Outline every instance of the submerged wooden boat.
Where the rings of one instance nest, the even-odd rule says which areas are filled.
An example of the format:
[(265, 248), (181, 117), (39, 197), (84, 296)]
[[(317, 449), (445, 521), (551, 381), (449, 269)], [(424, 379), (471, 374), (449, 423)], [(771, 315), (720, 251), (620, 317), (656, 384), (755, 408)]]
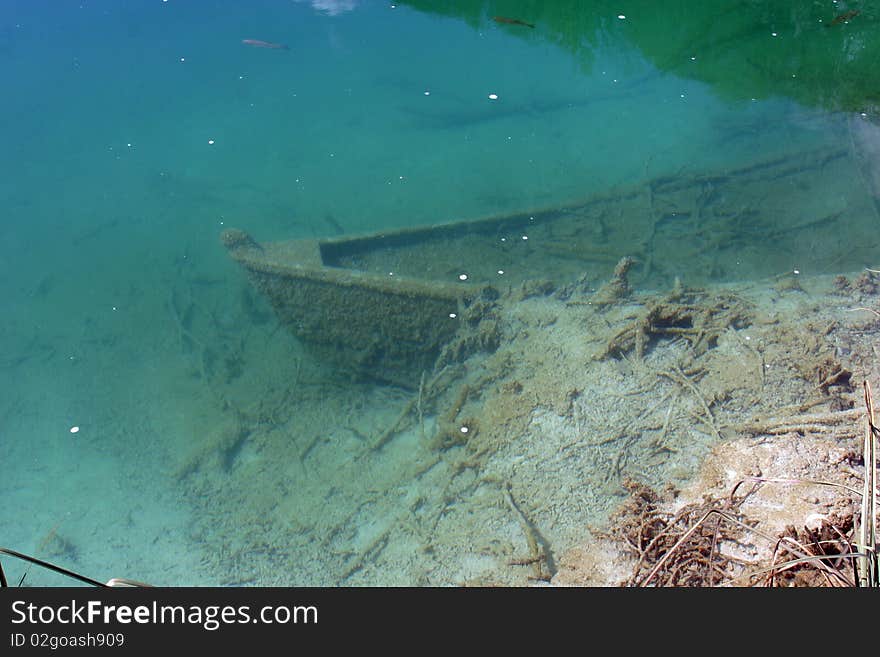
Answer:
[(328, 361), (358, 377), (374, 379), (408, 387), (418, 387), (422, 373), (431, 370), (443, 346), (451, 340), (474, 301), (497, 296), (496, 288), (489, 281), (505, 276), (498, 265), (491, 274), (479, 252), (498, 230), (516, 231), (536, 218), (520, 216), (385, 232), (365, 236), (294, 240), (259, 244), (243, 231), (233, 229), (224, 231), (221, 238), (230, 255), (246, 269), (255, 287), (267, 297), (281, 322)]
[[(245, 268), (255, 286), (268, 298), (281, 322), (325, 359), (357, 376), (414, 388), (456, 334), (478, 321), (482, 302), (538, 278), (562, 285), (578, 280), (579, 293), (589, 294), (590, 287), (606, 279), (621, 256), (634, 256), (641, 265), (631, 276), (634, 283), (664, 289), (678, 276), (691, 286), (714, 281), (772, 276), (801, 265), (800, 244), (836, 244), (846, 229), (845, 253), (854, 259), (876, 252), (878, 243), (872, 198), (865, 191), (848, 150), (828, 148), (790, 154), (724, 172), (662, 177), (567, 205), (463, 221), (354, 236), (259, 243), (242, 230), (226, 230), (221, 238), (230, 256)], [(808, 252), (813, 272), (841, 266), (841, 251), (813, 251)], [(815, 184), (821, 178), (843, 181), (847, 205), (830, 204), (825, 188)]]

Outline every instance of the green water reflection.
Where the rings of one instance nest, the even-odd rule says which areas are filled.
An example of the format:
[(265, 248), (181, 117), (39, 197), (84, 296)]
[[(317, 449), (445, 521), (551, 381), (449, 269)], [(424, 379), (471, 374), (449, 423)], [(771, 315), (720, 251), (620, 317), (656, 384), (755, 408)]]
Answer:
[[(880, 108), (880, 30), (880, 9), (865, 2), (791, 2), (787, 0), (760, 0), (715, 2), (628, 0), (611, 3), (594, 0), (558, 0), (551, 2), (520, 0), (468, 0), (440, 3), (423, 0), (405, 0), (403, 4), (425, 12), (459, 18), (479, 30), (494, 25), (524, 39), (538, 39), (553, 43), (569, 53), (587, 70), (591, 69), (593, 53), (603, 42), (623, 40), (635, 47), (660, 70), (710, 84), (719, 95), (729, 100), (748, 100), (784, 96), (806, 105), (833, 111), (854, 111), (876, 114)], [(495, 16), (518, 19), (535, 25), (534, 30), (521, 25), (496, 24)]]

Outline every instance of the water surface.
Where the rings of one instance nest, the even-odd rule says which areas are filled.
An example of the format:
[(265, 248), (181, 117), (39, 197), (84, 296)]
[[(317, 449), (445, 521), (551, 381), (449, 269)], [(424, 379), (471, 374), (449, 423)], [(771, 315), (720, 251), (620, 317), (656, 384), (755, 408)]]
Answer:
[[(668, 264), (634, 271), (643, 288), (666, 288), (675, 276), (704, 283), (751, 280), (792, 271), (829, 274), (875, 266), (877, 216), (878, 22), (877, 10), (861, 3), (717, 2), (551, 2), (465, 0), (456, 2), (147, 0), (63, 2), (9, 0), (0, 7), (0, 67), (5, 100), (0, 106), (0, 278), (3, 354), (0, 358), (0, 451), (4, 465), (1, 545), (39, 555), (101, 578), (128, 576), (160, 583), (342, 583), (342, 574), (322, 580), (318, 561), (289, 576), (249, 575), (247, 554), (218, 549), (237, 535), (235, 517), (212, 538), (200, 516), (212, 497), (211, 485), (187, 483), (180, 473), (197, 460), (206, 435), (222, 447), (215, 466), (221, 474), (252, 458), (245, 440), (257, 422), (285, 424), (267, 410), (285, 408), (284, 387), (330, 376), (284, 330), (219, 244), (224, 228), (242, 227), (259, 240), (338, 237), (575, 203), (654, 180), (725, 174), (782, 158), (805, 162), (808, 171), (796, 186), (765, 180), (746, 195), (708, 199), (714, 242), (704, 258), (686, 258), (678, 247), (694, 238), (699, 221), (652, 223), (659, 238), (613, 254)], [(377, 434), (396, 417), (405, 394), (385, 388), (341, 387), (340, 402), (329, 402), (326, 387), (288, 407), (333, 436), (336, 406), (377, 413)], [(322, 542), (333, 529), (312, 521), (292, 522), (304, 541)], [(352, 505), (352, 499), (333, 499), (332, 471), (315, 474), (329, 504)], [(806, 153), (837, 153), (831, 165), (802, 157)], [(267, 529), (266, 554), (278, 550), (276, 526)], [(645, 219), (634, 210), (615, 219), (625, 227)], [(246, 46), (244, 38), (283, 44), (287, 49)], [(269, 495), (256, 480), (241, 498)], [(33, 570), (24, 582), (54, 583)], [(543, 276), (540, 260), (522, 278)], [(496, 16), (520, 20), (535, 26), (495, 21)], [(300, 437), (300, 457), (314, 436)], [(732, 207), (749, 214), (737, 222)]]

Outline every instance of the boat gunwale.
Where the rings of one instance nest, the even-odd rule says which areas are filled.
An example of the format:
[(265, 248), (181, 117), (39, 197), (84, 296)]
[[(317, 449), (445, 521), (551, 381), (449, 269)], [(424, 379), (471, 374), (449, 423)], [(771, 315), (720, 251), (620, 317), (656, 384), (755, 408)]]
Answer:
[[(406, 276), (390, 276), (355, 269), (336, 267), (324, 264), (317, 266), (312, 265), (278, 261), (265, 251), (251, 248), (241, 249), (230, 247), (230, 253), (235, 260), (250, 270), (264, 274), (346, 287), (360, 287), (378, 292), (400, 296), (419, 296), (444, 300), (453, 300), (477, 295), (489, 285), (464, 282), (456, 284), (441, 282)], [(294, 240), (299, 245), (318, 240)], [(289, 244), (291, 242), (275, 242), (266, 244), (279, 245)]]

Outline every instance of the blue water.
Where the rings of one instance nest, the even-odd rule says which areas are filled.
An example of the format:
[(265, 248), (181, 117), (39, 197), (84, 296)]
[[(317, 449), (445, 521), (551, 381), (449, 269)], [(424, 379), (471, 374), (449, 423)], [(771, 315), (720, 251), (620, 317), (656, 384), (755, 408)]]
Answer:
[[(734, 168), (793, 149), (846, 144), (849, 118), (871, 119), (876, 99), (860, 91), (842, 56), (831, 58), (835, 71), (811, 73), (812, 43), (859, 61), (871, 48), (845, 39), (872, 24), (868, 10), (849, 24), (824, 27), (834, 10), (792, 16), (781, 3), (749, 4), (740, 23), (724, 24), (737, 3), (722, 3), (703, 20), (670, 5), (671, 25), (653, 25), (646, 3), (589, 3), (566, 17), (533, 11), (532, 3), (445, 2), (443, 13), (425, 12), (415, 3), (260, 0), (96, 0), (92, 1), (4, 0), (0, 5), (0, 222), (0, 277), (3, 353), (0, 357), (0, 528), (0, 545), (47, 556), (100, 577), (131, 576), (163, 584), (225, 581), (211, 568), (223, 559), (199, 554), (190, 498), (169, 474), (201, 433), (220, 424), (235, 365), (206, 388), (200, 347), (224, 354), (244, 340), (282, 340), (264, 306), (248, 317), (227, 301), (248, 293), (247, 281), (221, 249), (218, 236), (225, 227), (241, 227), (262, 240), (367, 232), (561, 204), (660, 175)], [(265, 361), (248, 360), (242, 405), (273, 395), (258, 386), (288, 373), (253, 373), (292, 345), (266, 347)], [(741, 66), (785, 38), (787, 69), (770, 55), (761, 59), (773, 72), (761, 80), (743, 77)], [(845, 205), (851, 181), (818, 179), (822, 199)], [(842, 249), (832, 260), (842, 272), (873, 264)], [(537, 14), (535, 28), (497, 24), (490, 16)], [(785, 266), (809, 267), (810, 252), (795, 245)], [(245, 46), (243, 38), (285, 44), (287, 49)], [(687, 48), (689, 30), (703, 36)], [(47, 583), (31, 571), (26, 582)]]

